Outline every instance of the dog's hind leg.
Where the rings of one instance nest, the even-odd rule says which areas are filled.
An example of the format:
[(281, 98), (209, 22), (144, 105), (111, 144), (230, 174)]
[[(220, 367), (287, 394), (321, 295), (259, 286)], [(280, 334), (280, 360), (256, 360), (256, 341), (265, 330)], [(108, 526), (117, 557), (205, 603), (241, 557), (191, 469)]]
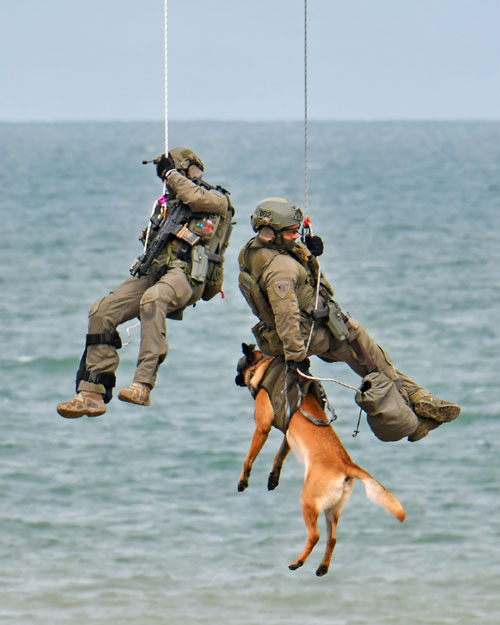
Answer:
[(243, 491), (248, 487), (248, 483), (253, 463), (266, 441), (271, 428), (274, 417), (273, 409), (267, 392), (262, 388), (257, 395), (255, 402), (255, 415), (256, 427), (251, 442), (249, 450), (244, 462), (243, 468), (238, 481), (238, 491)]
[(336, 530), (341, 513), (349, 498), (353, 489), (354, 479), (345, 477), (344, 481), (342, 493), (339, 499), (330, 508), (325, 508), (324, 512), (326, 521), (327, 537), (326, 546), (323, 558), (316, 572), (316, 576), (323, 576), (328, 572), (333, 552), (336, 545)]
[(294, 570), (302, 566), (318, 541), (320, 536), (318, 531), (317, 522), (319, 511), (315, 505), (313, 504), (302, 501), (302, 512), (307, 531), (306, 542), (304, 549), (297, 559), (289, 565), (289, 569)]
[(288, 455), (290, 451), (290, 447), (288, 443), (285, 434), (285, 436), (279, 450), (276, 455), (273, 462), (273, 466), (268, 478), (268, 490), (274, 490), (278, 486), (280, 477), (281, 470), (284, 462)]

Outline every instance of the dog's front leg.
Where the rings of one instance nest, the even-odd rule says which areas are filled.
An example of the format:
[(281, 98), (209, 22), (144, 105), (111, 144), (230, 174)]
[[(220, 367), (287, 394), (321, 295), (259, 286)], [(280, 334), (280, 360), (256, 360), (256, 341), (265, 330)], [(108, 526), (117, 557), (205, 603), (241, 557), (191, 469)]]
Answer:
[(248, 453), (245, 459), (243, 467), (238, 483), (238, 491), (244, 491), (248, 486), (249, 477), (251, 472), (253, 463), (267, 439), (269, 433), (271, 429), (274, 417), (273, 409), (267, 393), (264, 389), (261, 389), (257, 395), (255, 402), (255, 417), (256, 427), (252, 439)]
[(290, 447), (288, 443), (285, 435), (282, 443), (279, 450), (276, 455), (273, 462), (273, 466), (268, 478), (268, 490), (274, 490), (278, 486), (280, 477), (281, 470), (284, 462), (288, 455), (290, 451)]

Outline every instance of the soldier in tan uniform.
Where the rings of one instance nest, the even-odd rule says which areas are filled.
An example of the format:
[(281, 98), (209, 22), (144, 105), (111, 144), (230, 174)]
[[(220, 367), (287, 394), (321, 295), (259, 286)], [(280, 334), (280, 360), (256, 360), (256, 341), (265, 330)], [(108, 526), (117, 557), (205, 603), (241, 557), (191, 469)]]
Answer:
[[(207, 261), (204, 272), (194, 274), (192, 248), (181, 239), (172, 236), (146, 274), (129, 278), (108, 295), (96, 301), (90, 309), (86, 347), (77, 377), (77, 394), (73, 400), (59, 404), (56, 411), (65, 418), (75, 418), (87, 415), (91, 417), (101, 415), (106, 411), (105, 404), (110, 400), (115, 381), (115, 372), (119, 363), (117, 348), (122, 347), (116, 326), (137, 317), (141, 320), (141, 342), (135, 375), (130, 387), (120, 390), (118, 397), (123, 401), (146, 406), (150, 404), (150, 391), (154, 386), (159, 366), (167, 356), (166, 317), (180, 319), (185, 308), (196, 303), (200, 298), (209, 299), (222, 287), (222, 254), (217, 268)], [(166, 208), (173, 199), (179, 199), (195, 216), (188, 222), (188, 234), (203, 243), (195, 249), (204, 253), (203, 245), (217, 251), (212, 243), (220, 244), (221, 233), (226, 236), (225, 245), (228, 240), (233, 209), (229, 201), (228, 192), (219, 187), (213, 187), (202, 180), (203, 162), (188, 148), (176, 148), (156, 160), (158, 176), (167, 183)], [(154, 240), (154, 229), (150, 224), (140, 237), (144, 244)], [(211, 269), (221, 280), (213, 285), (207, 285)]]
[[(373, 371), (381, 372), (394, 383), (410, 409), (411, 419), (399, 429), (398, 438), (402, 437), (401, 432), (411, 441), (421, 440), (431, 430), (459, 416), (460, 408), (453, 404), (439, 400), (395, 368), (386, 352), (374, 342), (358, 321), (345, 315), (333, 299), (333, 290), (319, 269), (317, 258), (324, 250), (320, 237), (306, 237), (305, 244), (299, 241), (299, 229), (303, 220), (302, 210), (283, 198), (269, 198), (260, 203), (252, 216), (252, 226), (257, 235), (249, 241), (240, 254), (240, 289), (260, 322), (252, 329), (260, 349), (267, 355), (283, 355), (288, 365), (306, 372), (308, 368), (308, 356), (315, 355), (328, 362), (345, 362), (362, 377)], [(318, 275), (320, 275), (320, 284), (316, 293)], [(381, 440), (398, 440), (386, 438)]]

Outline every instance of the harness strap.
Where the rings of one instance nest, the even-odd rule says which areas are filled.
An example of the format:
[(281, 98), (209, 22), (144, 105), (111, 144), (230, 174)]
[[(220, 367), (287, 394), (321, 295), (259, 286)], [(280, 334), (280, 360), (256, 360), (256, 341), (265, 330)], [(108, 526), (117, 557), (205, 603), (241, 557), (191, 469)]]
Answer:
[(334, 416), (328, 421), (324, 421), (313, 416), (308, 413), (301, 406), (299, 410), (302, 415), (312, 423), (317, 426), (328, 426), (335, 421), (337, 417), (334, 412)]
[(94, 371), (90, 371), (86, 369), (81, 372), (81, 376), (79, 377), (79, 381), (84, 381), (96, 384), (101, 384), (106, 387), (114, 387), (116, 384), (116, 378), (115, 374), (111, 373), (103, 373)]
[(78, 393), (78, 386), (81, 381), (103, 386), (105, 390), (103, 401), (108, 404), (112, 397), (112, 391), (116, 384), (116, 377), (114, 373), (106, 373), (95, 371), (91, 371), (86, 368), (86, 359), (88, 347), (93, 345), (106, 344), (110, 345), (118, 349), (122, 347), (121, 338), (117, 331), (112, 332), (107, 332), (99, 334), (87, 334), (85, 348), (81, 358), (75, 381), (76, 389)]
[[(303, 375), (300, 371), (292, 370), (277, 357), (275, 367), (272, 363), (265, 372), (256, 389), (249, 388), (254, 399), (261, 388), (266, 391), (273, 407), (274, 415), (273, 425), (285, 433), (288, 428), (290, 420), (294, 412), (298, 410), (313, 424), (319, 426), (327, 426), (337, 419), (337, 415), (328, 400), (325, 390), (319, 382), (315, 381), (312, 387), (308, 382), (304, 387), (298, 374)], [(318, 402), (328, 409), (332, 416), (330, 420), (326, 422), (311, 415), (301, 407), (304, 396), (311, 392)], [(275, 401), (277, 393), (285, 403), (281, 408), (277, 408)], [(281, 380), (281, 390), (276, 389), (277, 380)], [(276, 377), (280, 370), (284, 372)]]
[(86, 339), (86, 348), (89, 346), (101, 344), (107, 344), (112, 346), (119, 350), (122, 346), (121, 338), (118, 332), (114, 331), (115, 332), (107, 332), (99, 334), (87, 334)]

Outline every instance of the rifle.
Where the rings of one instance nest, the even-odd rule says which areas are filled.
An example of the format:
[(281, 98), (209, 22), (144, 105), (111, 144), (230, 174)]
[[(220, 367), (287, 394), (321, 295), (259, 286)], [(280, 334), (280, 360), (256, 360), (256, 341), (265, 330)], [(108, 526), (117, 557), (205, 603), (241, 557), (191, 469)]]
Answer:
[(150, 244), (147, 239), (144, 251), (136, 260), (130, 268), (130, 275), (140, 277), (146, 275), (149, 271), (153, 262), (164, 249), (165, 245), (172, 236), (186, 241), (189, 245), (194, 246), (200, 241), (200, 237), (188, 229), (188, 224), (189, 220), (193, 215), (192, 211), (178, 199), (171, 200), (166, 202), (162, 197), (156, 204), (162, 212), (158, 215), (154, 213), (150, 220), (152, 225), (153, 230), (157, 229), (157, 235)]

